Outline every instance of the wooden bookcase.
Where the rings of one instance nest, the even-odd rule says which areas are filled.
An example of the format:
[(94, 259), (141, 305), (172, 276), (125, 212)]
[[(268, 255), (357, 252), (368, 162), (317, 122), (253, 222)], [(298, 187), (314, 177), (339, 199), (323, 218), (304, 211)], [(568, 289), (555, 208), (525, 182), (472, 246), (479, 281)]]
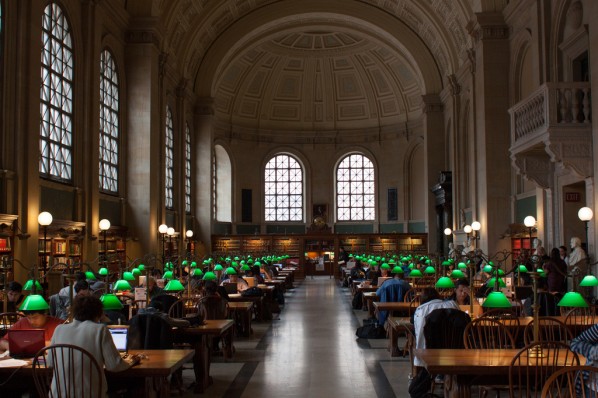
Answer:
[(98, 256), (100, 264), (105, 264), (107, 267), (110, 273), (116, 273), (120, 271), (121, 267), (125, 267), (127, 264), (126, 247), (126, 228), (119, 226), (111, 226), (107, 232), (104, 240), (104, 232), (100, 233)]
[(16, 215), (10, 215), (0, 214), (0, 285), (1, 289), (4, 289), (6, 284), (14, 279), (14, 273), (12, 259), (14, 255), (14, 241), (17, 217)]

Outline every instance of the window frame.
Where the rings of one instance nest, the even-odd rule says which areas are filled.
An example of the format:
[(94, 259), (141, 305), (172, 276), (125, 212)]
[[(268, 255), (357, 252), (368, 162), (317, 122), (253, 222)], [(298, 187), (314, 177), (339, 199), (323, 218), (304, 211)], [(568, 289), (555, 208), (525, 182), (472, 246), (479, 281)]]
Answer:
[(171, 108), (168, 105), (166, 108), (164, 144), (165, 152), (164, 151), (165, 177), (164, 183), (165, 193), (165, 208), (169, 210), (174, 210), (174, 122)]
[[(120, 179), (121, 127), (120, 96), (120, 81), (118, 73), (118, 68), (113, 54), (107, 47), (100, 53), (100, 112), (99, 119), (100, 123), (99, 128), (99, 188), (101, 193), (112, 195), (118, 195), (120, 188)], [(116, 92), (116, 98), (111, 98), (111, 104), (116, 103), (116, 107), (111, 107), (102, 100), (105, 75), (103, 72), (104, 68), (104, 54), (107, 54), (112, 64), (112, 79), (106, 79), (107, 83), (111, 85), (112, 90), (107, 93)], [(103, 144), (104, 140), (110, 141), (116, 148), (116, 153), (111, 151), (116, 162), (105, 159), (102, 154)], [(111, 131), (116, 131), (116, 136), (105, 132), (105, 123), (109, 123), (109, 121), (103, 121), (106, 110), (112, 114), (112, 120), (116, 121), (116, 125), (110, 123)], [(115, 171), (116, 176), (107, 177), (102, 172), (104, 164), (108, 167), (112, 167)], [(114, 180), (115, 190), (104, 188), (104, 178)]]
[[(272, 155), (263, 167), (264, 183), (263, 187), (264, 191), (264, 222), (271, 223), (300, 223), (305, 222), (305, 170), (300, 160), (292, 154), (283, 152)], [(279, 203), (286, 203), (283, 212), (286, 210), (287, 217), (280, 217), (279, 208)], [(283, 157), (287, 157), (286, 166), (284, 167), (276, 160)], [(297, 201), (293, 200), (293, 196), (300, 196), (300, 202), (299, 206), (293, 206)], [(299, 194), (293, 192), (293, 186), (298, 186), (302, 189)], [(271, 194), (267, 184), (274, 182), (274, 190)], [(299, 173), (300, 180), (298, 182), (293, 175), (293, 171)], [(281, 180), (277, 177), (281, 177), (285, 174), (283, 170), (286, 170), (287, 180)], [(270, 180), (268, 174), (269, 169), (273, 174), (274, 180)], [(269, 218), (269, 212), (274, 211), (274, 218)], [(268, 199), (269, 195), (273, 199), (273, 206), (268, 206), (272, 201)], [(286, 185), (280, 191), (277, 186), (282, 184)], [(298, 216), (293, 217), (293, 212), (299, 212)], [(274, 167), (268, 168), (272, 163)]]
[[(371, 158), (362, 153), (354, 152), (345, 155), (339, 161), (335, 169), (335, 212), (336, 222), (342, 223), (361, 222), (374, 222), (377, 218), (377, 202), (376, 195), (377, 183), (375, 166)], [(349, 206), (341, 206), (341, 202), (346, 201), (339, 197), (349, 195)], [(362, 218), (354, 218), (354, 208), (361, 209), (362, 214)], [(348, 175), (348, 179), (340, 180), (339, 178), (341, 170), (348, 170), (344, 173)], [(355, 156), (359, 156), (361, 160), (361, 167), (355, 167), (356, 163), (353, 161)], [(339, 188), (341, 183), (347, 183), (349, 188), (347, 193)], [(341, 217), (341, 210), (348, 209), (349, 218)], [(366, 218), (366, 210), (371, 208), (371, 218)], [(371, 206), (366, 206), (370, 201), (366, 200), (366, 196), (371, 196)], [(359, 174), (363, 177), (359, 180), (354, 180), (353, 177)], [(353, 202), (353, 196), (359, 196), (357, 203)], [(356, 187), (359, 193), (351, 193)], [(357, 169), (361, 169), (361, 173), (353, 172)], [(369, 193), (365, 191), (370, 183)], [(366, 176), (371, 176), (371, 179), (366, 179)]]

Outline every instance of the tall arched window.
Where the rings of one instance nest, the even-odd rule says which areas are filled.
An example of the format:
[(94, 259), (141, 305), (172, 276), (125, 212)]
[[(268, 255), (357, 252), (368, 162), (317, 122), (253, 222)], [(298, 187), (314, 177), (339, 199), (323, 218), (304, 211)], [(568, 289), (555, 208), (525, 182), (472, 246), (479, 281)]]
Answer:
[(185, 212), (189, 214), (191, 211), (191, 134), (190, 129), (188, 124), (186, 124), (185, 135)]
[(40, 150), (41, 154), (39, 168), (41, 176), (67, 182), (72, 181), (72, 134), (73, 92), (73, 51), (72, 40), (68, 21), (61, 8), (57, 4), (51, 3), (45, 9), (42, 21), (41, 90), (40, 96), (41, 102)]
[(299, 163), (294, 157), (284, 154), (274, 156), (266, 165), (265, 170), (265, 221), (303, 221), (303, 171)]
[(116, 194), (118, 190), (119, 150), (119, 138), (120, 134), (119, 113), (119, 82), (115, 62), (110, 52), (105, 50), (101, 52), (100, 67), (100, 123), (99, 146), (99, 176), (100, 190), (104, 192)]
[(170, 107), (167, 107), (166, 112), (165, 139), (165, 207), (168, 209), (173, 209), (173, 189), (174, 185), (173, 181), (174, 149), (174, 132), (172, 114)]
[(375, 220), (375, 176), (373, 164), (368, 158), (360, 154), (352, 154), (345, 157), (340, 163), (337, 168), (336, 189), (337, 221), (368, 221)]

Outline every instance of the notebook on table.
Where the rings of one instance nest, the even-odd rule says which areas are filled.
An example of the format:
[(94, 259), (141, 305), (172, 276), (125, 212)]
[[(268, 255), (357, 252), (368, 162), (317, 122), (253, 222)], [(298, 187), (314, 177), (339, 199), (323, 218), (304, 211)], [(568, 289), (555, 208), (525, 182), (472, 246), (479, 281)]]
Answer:
[(8, 340), (10, 356), (14, 358), (30, 358), (35, 356), (35, 354), (45, 346), (45, 331), (42, 329), (8, 329)]
[(127, 346), (128, 328), (108, 328), (110, 333), (113, 341), (118, 351), (122, 353), (127, 353)]

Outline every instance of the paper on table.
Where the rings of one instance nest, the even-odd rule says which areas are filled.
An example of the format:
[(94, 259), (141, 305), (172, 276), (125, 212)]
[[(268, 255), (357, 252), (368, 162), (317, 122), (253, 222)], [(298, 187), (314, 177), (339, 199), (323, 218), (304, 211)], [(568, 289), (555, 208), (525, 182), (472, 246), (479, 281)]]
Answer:
[(29, 362), (22, 360), (17, 359), (9, 358), (10, 359), (0, 360), (0, 368), (9, 367), (20, 367), (24, 366), (29, 365)]

